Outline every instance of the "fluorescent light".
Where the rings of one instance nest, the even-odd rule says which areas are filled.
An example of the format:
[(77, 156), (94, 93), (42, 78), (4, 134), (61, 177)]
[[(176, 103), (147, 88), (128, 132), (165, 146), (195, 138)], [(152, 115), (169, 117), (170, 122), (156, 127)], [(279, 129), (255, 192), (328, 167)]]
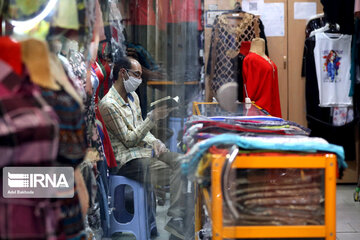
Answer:
[(10, 20), (10, 22), (14, 27), (14, 32), (19, 33), (23, 33), (21, 32), (27, 31), (33, 28), (41, 21), (50, 14), (50, 13), (54, 8), (56, 6), (57, 0), (49, 0), (48, 4), (46, 6), (42, 12), (35, 17), (31, 19), (23, 21), (14, 20)]

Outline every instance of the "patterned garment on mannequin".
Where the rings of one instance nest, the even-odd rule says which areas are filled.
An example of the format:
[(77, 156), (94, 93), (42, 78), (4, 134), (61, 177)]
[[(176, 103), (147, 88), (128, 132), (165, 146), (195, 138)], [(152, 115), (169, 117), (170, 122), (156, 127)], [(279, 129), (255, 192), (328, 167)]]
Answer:
[(238, 14), (240, 15), (241, 19), (238, 24), (233, 24), (227, 17), (231, 17), (231, 13), (222, 14), (216, 18), (212, 32), (210, 52), (207, 70), (210, 77), (211, 88), (215, 93), (220, 87), (220, 86), (228, 82), (232, 82), (236, 81), (235, 73), (233, 66), (232, 59), (236, 57), (239, 53), (240, 46), (243, 41), (250, 41), (254, 38), (259, 36), (259, 30), (260, 20), (255, 15), (243, 12)]

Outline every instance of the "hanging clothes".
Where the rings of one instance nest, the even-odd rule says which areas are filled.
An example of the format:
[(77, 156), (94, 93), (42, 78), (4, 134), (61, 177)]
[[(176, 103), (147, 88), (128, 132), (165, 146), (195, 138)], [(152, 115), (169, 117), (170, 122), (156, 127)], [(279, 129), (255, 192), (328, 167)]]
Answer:
[(111, 42), (112, 54), (114, 62), (117, 60), (117, 56), (121, 56), (125, 55), (126, 51), (126, 49), (124, 45), (125, 39), (123, 32), (124, 28), (121, 22), (123, 18), (121, 14), (116, 5), (115, 1), (111, 1), (110, 4), (110, 9), (109, 18), (111, 37)]
[[(305, 40), (313, 36), (315, 35), (310, 36), (310, 34), (314, 31), (324, 27), (326, 23), (326, 19), (325, 18), (324, 13), (322, 13), (309, 19), (306, 25), (305, 32), (305, 36), (306, 34)], [(305, 52), (304, 50), (303, 55), (302, 69), (301, 76), (304, 77), (305, 77)], [(304, 48), (305, 50), (305, 47)]]
[(324, 14), (322, 13), (323, 14), (319, 14), (313, 17), (309, 20), (308, 21), (306, 25), (305, 32), (306, 38), (310, 37), (311, 32), (312, 32), (317, 29), (319, 29), (325, 26), (326, 22), (326, 20)]
[(273, 116), (277, 117), (281, 117), (281, 110), (279, 93), (278, 80), (278, 76), (277, 67), (273, 61), (267, 60), (261, 56), (255, 53), (251, 52), (245, 57), (243, 64), (243, 75), (244, 83), (247, 89), (247, 93), (250, 99), (256, 103), (259, 106), (267, 111)]
[[(197, 81), (200, 71), (200, 67), (198, 59), (199, 57), (199, 47), (197, 43), (198, 35), (198, 3), (201, 0), (174, 0), (169, 2), (167, 21), (167, 40), (168, 44), (167, 49), (167, 72), (170, 80), (178, 82)], [(171, 56), (176, 53), (176, 57)]]
[[(74, 187), (74, 198), (68, 198), (59, 200), (59, 204), (61, 207), (61, 216), (57, 231), (58, 234), (57, 239), (81, 240), (85, 239), (87, 236), (85, 232), (84, 218), (82, 210), (83, 206), (81, 200), (81, 194), (87, 194), (86, 189), (79, 187), (80, 183), (79, 185), (76, 180)], [(75, 173), (76, 175), (76, 170)]]
[[(354, 96), (355, 90), (355, 85), (360, 83), (360, 58), (359, 60), (360, 52), (360, 19), (356, 17), (355, 22), (355, 32), (353, 35), (352, 42), (352, 46), (351, 67), (351, 86), (349, 96)], [(360, 6), (360, 1), (359, 4)]]
[(99, 102), (98, 101), (96, 98), (96, 94), (98, 89), (99, 89), (101, 83), (104, 82), (105, 76), (99, 64), (95, 61), (91, 65), (91, 66), (93, 74), (95, 74), (97, 79), (97, 85), (94, 85), (93, 83), (93, 93), (95, 93), (95, 103)]
[(349, 94), (351, 83), (350, 78), (351, 56), (351, 43), (352, 35), (337, 35), (331, 36), (324, 33), (317, 33), (315, 36), (316, 45), (314, 49), (314, 53), (316, 69), (317, 81), (318, 82), (320, 106), (325, 107), (333, 106), (344, 107), (352, 105), (352, 99)]
[(155, 9), (156, 4), (154, 0), (139, 0), (137, 1), (130, 1), (130, 6), (128, 7), (132, 10), (133, 14), (131, 14), (131, 23), (135, 25), (155, 25), (156, 20), (156, 16)]
[(59, 142), (59, 148), (57, 160), (61, 163), (72, 166), (76, 166), (83, 161), (86, 151), (87, 146), (85, 139), (85, 128), (84, 115), (82, 110), (80, 106), (68, 93), (63, 90), (59, 91), (54, 91), (43, 89), (42, 91), (42, 95), (47, 102), (56, 112), (58, 116), (60, 121)]
[(73, 87), (81, 98), (83, 102), (85, 102), (87, 98), (85, 90), (86, 72), (86, 68), (85, 63), (83, 57), (83, 55), (77, 52), (73, 51), (72, 50), (70, 56), (69, 60), (65, 57), (59, 54), (58, 57), (61, 62), (66, 73), (66, 74), (71, 82)]
[[(3, 76), (0, 82), (1, 115), (3, 116), (5, 121), (0, 121), (6, 125), (0, 127), (2, 130), (0, 134), (1, 143), (6, 143), (6, 145), (1, 144), (0, 153), (2, 160), (7, 160), (7, 162), (2, 161), (2, 164), (12, 165), (35, 164), (55, 164), (55, 160), (58, 160), (58, 149), (62, 149), (61, 138), (58, 137), (59, 133), (58, 117), (54, 111), (42, 97), (38, 88), (29, 79), (26, 68), (22, 70), (24, 76), (19, 76), (7, 65), (0, 60), (0, 66)], [(76, 209), (81, 209), (77, 196), (76, 188), (74, 198), (66, 199), (49, 200), (37, 199), (11, 199), (11, 201), (4, 199), (0, 199), (0, 238), (5, 239), (18, 239), (25, 237), (33, 239), (80, 239), (85, 237), (82, 231), (84, 230), (82, 216), (77, 214)], [(69, 235), (69, 222), (71, 222), (71, 238)], [(3, 134), (8, 130), (9, 137)], [(60, 118), (60, 128), (62, 122)], [(69, 202), (71, 202), (71, 207), (69, 207)], [(61, 236), (57, 235), (62, 232)]]
[[(100, 153), (95, 157), (99, 159), (91, 159), (94, 160), (104, 160), (105, 155), (104, 151), (100, 137), (95, 121), (96, 120), (95, 105), (95, 96), (88, 96), (88, 99), (86, 103), (85, 101), (85, 117), (86, 131), (86, 135), (88, 146), (88, 147), (93, 149), (94, 150), (98, 153)], [(92, 79), (93, 78), (97, 76), (92, 75)]]
[(333, 113), (333, 125), (336, 126), (342, 126), (353, 121), (354, 119), (354, 112), (352, 107), (334, 107), (333, 109), (332, 107)]
[(22, 60), (21, 45), (12, 40), (10, 37), (1, 37), (0, 40), (1, 51), (0, 52), (0, 59), (7, 63), (13, 70), (16, 74), (21, 76), (22, 74)]
[(354, 134), (355, 130), (355, 120), (342, 126), (333, 126), (333, 118), (330, 107), (319, 107), (319, 90), (317, 80), (315, 63), (314, 50), (316, 44), (314, 35), (313, 37), (306, 39), (304, 47), (304, 67), (306, 79), (305, 84), (306, 115), (308, 126), (311, 130), (311, 136), (322, 137), (331, 143), (343, 146), (346, 153), (346, 159), (355, 159), (355, 138)]
[(319, 90), (317, 82), (316, 69), (315, 65), (314, 50), (316, 44), (315, 40), (315, 36), (310, 38), (306, 39), (304, 47), (304, 64), (303, 62), (304, 70), (304, 76), (306, 77), (305, 88), (306, 109), (307, 115), (320, 120), (327, 123), (331, 123), (330, 108), (325, 108), (319, 107)]
[(79, 29), (79, 23), (78, 10), (76, 4), (77, 4), (76, 0), (64, 0), (58, 2), (58, 6), (56, 8), (56, 12), (52, 21), (52, 25), (58, 27), (66, 29), (70, 29), (77, 30)]
[(360, 12), (360, 1), (359, 0), (355, 0), (354, 11), (354, 13)]
[(110, 76), (111, 70), (109, 64), (106, 60), (102, 59), (99, 59), (98, 62), (97, 62), (101, 69), (104, 76), (105, 77), (101, 80), (100, 78), (99, 86), (96, 91), (95, 100), (96, 105), (100, 99), (101, 100), (107, 93), (111, 87), (112, 85), (112, 79), (111, 81)]
[[(216, 93), (220, 86), (228, 82), (232, 82), (237, 81), (237, 77), (235, 75), (236, 70), (233, 67), (232, 59), (236, 57), (239, 53), (240, 47), (243, 41), (250, 41), (254, 38), (259, 36), (265, 40), (265, 46), (267, 46), (263, 27), (261, 20), (256, 17), (255, 15), (243, 12), (237, 13), (236, 14), (239, 18), (238, 24), (235, 24), (227, 18), (232, 16), (233, 13), (226, 13), (216, 17), (212, 30), (211, 43), (207, 68), (207, 73), (210, 77), (210, 84), (213, 92)], [(266, 55), (267, 53), (267, 47), (266, 48)]]
[(243, 86), (243, 76), (242, 72), (243, 62), (245, 58), (249, 52), (251, 46), (251, 42), (249, 41), (243, 41), (240, 48), (240, 52), (237, 57), (236, 57), (232, 59), (232, 63), (234, 68), (235, 74), (235, 78), (237, 78), (238, 88), (238, 100), (239, 102), (243, 102), (244, 101), (243, 94), (244, 89)]
[(41, 96), (37, 87), (31, 81), (25, 67), (22, 71), (24, 75), (18, 76), (8, 64), (0, 59), (0, 67), (1, 71), (0, 82), (0, 153), (2, 160), (0, 166), (19, 164), (34, 164), (51, 163), (55, 161), (57, 155), (59, 140), (59, 131), (58, 118), (53, 110), (45, 101)]
[[(14, 240), (17, 239), (43, 239), (50, 240), (59, 239), (56, 235), (57, 233), (59, 220), (61, 217), (61, 204), (59, 200), (53, 201), (50, 199), (33, 198), (29, 199), (25, 198), (19, 199), (14, 199), (0, 198), (0, 239)], [(3, 183), (1, 178), (0, 185), (0, 190), (3, 191), (2, 187)]]
[(104, 122), (99, 110), (97, 106), (96, 106), (95, 112), (96, 110), (96, 117), (101, 123), (100, 129), (102, 132), (103, 136), (101, 140), (102, 140), (103, 147), (105, 155), (107, 162), (108, 167), (111, 168), (116, 167), (117, 165), (114, 153), (112, 147), (110, 139)]
[(326, 21), (329, 22), (333, 23), (337, 23), (340, 25), (340, 29), (341, 33), (346, 34), (353, 34), (354, 30), (354, 1), (349, 1), (327, 0), (321, 0), (321, 2), (323, 6), (323, 10), (325, 14)]

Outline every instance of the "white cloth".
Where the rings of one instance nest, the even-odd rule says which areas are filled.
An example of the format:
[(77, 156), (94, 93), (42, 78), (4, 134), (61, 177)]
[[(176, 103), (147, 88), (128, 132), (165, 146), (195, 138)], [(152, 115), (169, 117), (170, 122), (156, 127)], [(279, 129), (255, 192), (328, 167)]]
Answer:
[(353, 107), (340, 108), (342, 107), (335, 107), (332, 109), (333, 113), (333, 125), (336, 126), (342, 126), (353, 121), (354, 117)]
[(351, 55), (351, 42), (352, 36), (350, 35), (322, 33), (317, 33), (315, 36), (316, 44), (314, 49), (314, 53), (318, 86), (319, 92), (320, 107), (330, 107), (334, 106), (339, 107), (346, 107), (352, 105), (352, 98), (348, 96), (349, 94), (351, 82), (350, 77)]

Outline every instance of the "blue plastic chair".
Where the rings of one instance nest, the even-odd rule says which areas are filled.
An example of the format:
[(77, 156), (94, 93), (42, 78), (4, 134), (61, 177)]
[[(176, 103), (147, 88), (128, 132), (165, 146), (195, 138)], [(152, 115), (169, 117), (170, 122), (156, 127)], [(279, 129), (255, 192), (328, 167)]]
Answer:
[[(146, 240), (150, 239), (151, 233), (148, 218), (148, 214), (147, 212), (148, 206), (146, 194), (143, 184), (130, 179), (123, 176), (115, 175), (110, 175), (109, 179), (110, 209), (112, 209), (110, 216), (110, 227), (109, 236), (115, 233), (119, 232), (123, 232), (130, 233), (134, 234), (137, 240)], [(125, 207), (125, 185), (131, 186), (133, 192), (134, 206), (134, 214), (129, 213)]]

